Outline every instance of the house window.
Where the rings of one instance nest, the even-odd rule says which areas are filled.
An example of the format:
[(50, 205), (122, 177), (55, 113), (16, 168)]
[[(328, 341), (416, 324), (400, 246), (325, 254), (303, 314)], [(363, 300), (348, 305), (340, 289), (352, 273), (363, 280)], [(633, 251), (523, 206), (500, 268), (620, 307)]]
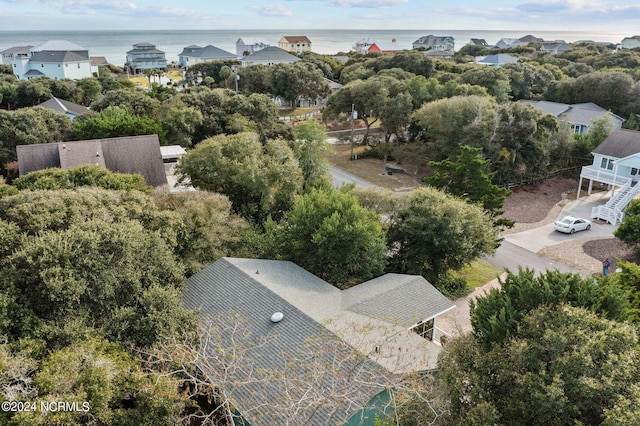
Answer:
[(59, 64), (57, 64), (58, 68), (60, 68), (62, 66)]
[(613, 170), (614, 160), (609, 158), (602, 158), (600, 168), (602, 169)]
[(422, 337), (428, 340), (433, 340), (434, 326), (434, 320), (433, 318), (427, 321), (420, 321), (412, 330)]
[(77, 65), (78, 70), (79, 69), (81, 64), (79, 62)]
[(41, 67), (42, 68), (44, 68), (44, 64), (42, 62)]
[(630, 174), (633, 176), (638, 175), (638, 173), (639, 169), (637, 168), (631, 168), (631, 170)]

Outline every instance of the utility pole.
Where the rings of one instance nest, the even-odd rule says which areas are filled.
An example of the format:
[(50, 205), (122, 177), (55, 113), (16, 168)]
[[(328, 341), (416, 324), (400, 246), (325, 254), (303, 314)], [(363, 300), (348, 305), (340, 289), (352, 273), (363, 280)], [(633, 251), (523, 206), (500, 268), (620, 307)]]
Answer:
[(355, 111), (355, 104), (352, 103), (351, 114), (350, 118), (351, 120), (351, 143), (350, 160), (352, 161), (354, 160), (354, 156), (353, 152), (354, 148), (354, 123), (356, 116), (357, 118), (357, 114)]

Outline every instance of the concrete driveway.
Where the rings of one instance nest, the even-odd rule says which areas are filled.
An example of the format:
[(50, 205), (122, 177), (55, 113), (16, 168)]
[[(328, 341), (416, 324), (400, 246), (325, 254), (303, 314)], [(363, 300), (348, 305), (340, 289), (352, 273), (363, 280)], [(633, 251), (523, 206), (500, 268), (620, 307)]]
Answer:
[[(613, 233), (617, 227), (608, 223), (598, 221), (598, 223), (592, 221), (592, 228), (588, 231), (577, 232), (574, 234), (566, 234), (555, 231), (553, 223), (546, 224), (533, 229), (517, 233), (505, 235), (505, 240), (513, 244), (535, 253), (549, 246), (573, 240), (583, 240), (592, 239), (598, 237), (613, 237)], [(568, 215), (589, 219), (591, 215), (591, 209), (596, 206), (605, 204), (610, 196), (611, 192), (603, 192), (568, 202), (556, 219), (556, 220)]]

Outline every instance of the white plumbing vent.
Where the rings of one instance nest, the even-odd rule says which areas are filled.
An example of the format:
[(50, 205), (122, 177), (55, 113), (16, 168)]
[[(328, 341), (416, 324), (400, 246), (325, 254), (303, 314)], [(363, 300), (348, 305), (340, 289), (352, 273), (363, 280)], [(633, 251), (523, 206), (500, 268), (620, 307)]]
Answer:
[(271, 322), (276, 323), (280, 322), (282, 320), (284, 316), (282, 312), (276, 312), (270, 317)]

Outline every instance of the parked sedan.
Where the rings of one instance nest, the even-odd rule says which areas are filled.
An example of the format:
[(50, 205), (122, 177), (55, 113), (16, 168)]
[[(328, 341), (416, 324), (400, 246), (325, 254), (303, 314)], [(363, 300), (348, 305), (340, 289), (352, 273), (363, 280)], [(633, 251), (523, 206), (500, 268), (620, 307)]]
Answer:
[(571, 216), (566, 216), (560, 220), (559, 220), (554, 223), (555, 230), (560, 232), (572, 234), (577, 231), (589, 230), (591, 227), (591, 223), (588, 219), (579, 218)]

